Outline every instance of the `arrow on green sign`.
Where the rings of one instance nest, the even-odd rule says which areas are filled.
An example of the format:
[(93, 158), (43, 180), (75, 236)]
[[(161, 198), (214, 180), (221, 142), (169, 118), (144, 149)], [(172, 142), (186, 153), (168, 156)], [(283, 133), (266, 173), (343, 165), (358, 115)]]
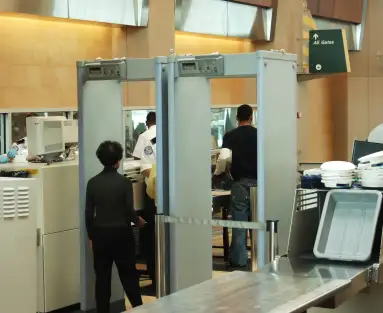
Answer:
[(327, 74), (351, 72), (350, 66), (347, 43), (345, 31), (342, 29), (337, 29), (333, 30), (310, 30), (309, 47), (309, 73), (316, 73)]

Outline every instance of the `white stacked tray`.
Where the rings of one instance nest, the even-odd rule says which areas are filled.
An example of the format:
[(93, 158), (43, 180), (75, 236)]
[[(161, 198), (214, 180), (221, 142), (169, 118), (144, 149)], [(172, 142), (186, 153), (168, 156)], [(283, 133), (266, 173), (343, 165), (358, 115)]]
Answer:
[(359, 157), (358, 162), (365, 165), (369, 165), (373, 167), (380, 164), (383, 164), (383, 151), (381, 151), (374, 153), (360, 158)]
[(369, 169), (365, 169), (361, 171), (360, 172), (360, 179), (363, 187), (370, 188), (383, 188), (383, 168), (371, 168)]
[(333, 161), (329, 162), (321, 164), (322, 178), (322, 183), (324, 183), (325, 187), (330, 188), (346, 188), (351, 187), (354, 180), (355, 169), (355, 165), (351, 163), (347, 162), (339, 161)]
[(358, 175), (363, 187), (368, 188), (383, 188), (383, 151), (377, 152), (363, 157), (358, 160), (360, 162), (358, 165), (359, 174)]

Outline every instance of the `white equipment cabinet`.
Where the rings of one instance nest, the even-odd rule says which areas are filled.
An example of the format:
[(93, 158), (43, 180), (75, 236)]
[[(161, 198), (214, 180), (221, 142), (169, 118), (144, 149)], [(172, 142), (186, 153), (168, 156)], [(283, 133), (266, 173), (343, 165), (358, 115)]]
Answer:
[(0, 178), (0, 245), (1, 249), (0, 260), (0, 312), (13, 313), (32, 313), (36, 311), (36, 231), (37, 226), (36, 221), (36, 215), (38, 195), (38, 184), (36, 179)]
[(37, 201), (37, 224), (39, 243), (37, 250), (37, 312), (49, 312), (75, 304), (80, 303), (80, 251), (79, 214), (78, 161), (69, 161), (50, 165), (26, 163), (12, 163), (0, 166), (0, 170), (14, 170), (27, 169), (33, 172), (33, 176), (37, 181), (38, 188)]

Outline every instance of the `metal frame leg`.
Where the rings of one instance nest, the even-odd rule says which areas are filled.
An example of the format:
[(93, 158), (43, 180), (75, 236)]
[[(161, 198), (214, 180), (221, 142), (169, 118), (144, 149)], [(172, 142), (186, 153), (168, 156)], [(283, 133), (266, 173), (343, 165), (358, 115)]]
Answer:
[[(258, 261), (257, 248), (257, 231), (255, 230), (250, 230), (251, 247), (251, 271), (254, 272), (256, 271), (258, 267), (257, 265)], [(257, 220), (257, 187), (251, 187), (250, 190), (250, 217), (252, 222), (256, 222)]]
[[(230, 252), (229, 243), (229, 231), (227, 227), (223, 228), (223, 241), (224, 257), (224, 261), (227, 262), (229, 261), (229, 250)], [(228, 220), (229, 211), (227, 208), (223, 207), (222, 210), (222, 219), (224, 220)]]
[(155, 248), (156, 252), (156, 294), (157, 298), (160, 298), (166, 296), (166, 268), (165, 261), (166, 263), (165, 250), (165, 229), (164, 214), (157, 214), (155, 217), (155, 224), (156, 246)]
[(278, 235), (277, 237), (278, 229), (278, 220), (267, 220), (266, 223), (266, 229), (268, 233), (269, 240), (268, 241), (269, 261), (269, 262), (273, 262), (276, 258), (278, 254)]

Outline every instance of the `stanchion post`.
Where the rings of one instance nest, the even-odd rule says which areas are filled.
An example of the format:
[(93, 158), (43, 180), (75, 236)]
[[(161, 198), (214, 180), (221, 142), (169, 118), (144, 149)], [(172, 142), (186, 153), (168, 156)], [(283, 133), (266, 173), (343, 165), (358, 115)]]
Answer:
[(273, 262), (276, 258), (278, 254), (278, 224), (279, 220), (267, 220), (266, 223), (266, 229), (268, 233), (269, 240), (268, 240), (269, 260), (269, 262)]
[(166, 282), (165, 267), (166, 269), (165, 260), (165, 229), (164, 214), (157, 214), (155, 217), (155, 233), (156, 243), (155, 247), (156, 255), (156, 294), (157, 298), (165, 297), (166, 293)]
[[(251, 230), (251, 260), (251, 271), (254, 272), (257, 270), (257, 231), (255, 230)], [(256, 222), (257, 220), (257, 187), (253, 186), (254, 187), (250, 187), (250, 212), (251, 222)]]

